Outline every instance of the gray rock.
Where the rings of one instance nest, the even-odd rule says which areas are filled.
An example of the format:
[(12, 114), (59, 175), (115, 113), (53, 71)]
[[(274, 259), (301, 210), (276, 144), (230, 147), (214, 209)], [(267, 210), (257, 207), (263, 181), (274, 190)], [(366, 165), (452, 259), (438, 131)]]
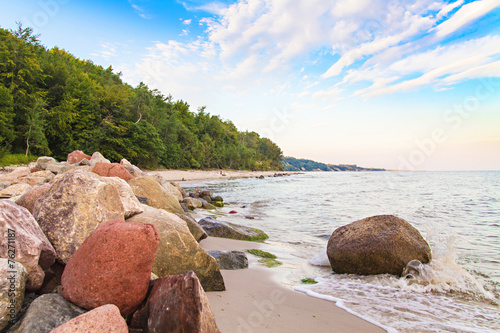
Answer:
[(216, 259), (219, 269), (224, 270), (232, 270), (248, 268), (248, 259), (245, 253), (241, 251), (208, 251), (208, 253)]
[(188, 197), (183, 199), (183, 203), (184, 203), (187, 205), (188, 209), (193, 210), (197, 208), (202, 208), (203, 205), (201, 201), (198, 199), (190, 197)]
[(208, 236), (202, 227), (197, 223), (195, 219), (190, 216), (183, 214), (175, 214), (179, 217), (185, 221), (191, 233), (198, 243), (199, 242), (208, 237)]
[(268, 238), (267, 234), (265, 234), (262, 230), (222, 221), (214, 219), (210, 217), (206, 217), (198, 222), (209, 236), (227, 238), (239, 240), (258, 241), (264, 240)]
[(12, 333), (48, 333), (57, 327), (74, 318), (88, 311), (80, 308), (66, 300), (61, 294), (45, 294), (34, 300), (28, 309), (24, 317), (14, 326), (7, 332)]
[(223, 198), (219, 196), (214, 196), (216, 197), (213, 197), (212, 201), (219, 202), (223, 202)]
[(57, 162), (54, 158), (45, 156), (43, 156), (38, 158), (36, 163), (35, 168), (39, 169), (46, 170), (48, 165), (51, 164), (57, 164)]
[(12, 260), (0, 258), (0, 282), (0, 331), (4, 329), (9, 323), (9, 322), (14, 320), (22, 305), (24, 298), (25, 286), (27, 279), (27, 272), (22, 264)]

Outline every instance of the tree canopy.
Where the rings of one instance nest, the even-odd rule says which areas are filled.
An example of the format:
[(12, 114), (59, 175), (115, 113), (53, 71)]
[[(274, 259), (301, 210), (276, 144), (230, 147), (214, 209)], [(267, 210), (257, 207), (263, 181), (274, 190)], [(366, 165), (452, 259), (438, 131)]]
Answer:
[(206, 112), (204, 107), (192, 112), (188, 103), (182, 100), (174, 101), (171, 95), (166, 96), (141, 82), (136, 88), (121, 81), (121, 73), (114, 73), (111, 66), (105, 69), (87, 60), (82, 60), (57, 47), (49, 49), (40, 44), (39, 37), (33, 34), (33, 29), (20, 26), (15, 32), (0, 28), (0, 153), (21, 153), (52, 156), (59, 159), (65, 159), (68, 153), (78, 149), (90, 153), (98, 151), (111, 160), (116, 161), (125, 158), (143, 168), (223, 168), (256, 170), (281, 169), (282, 150), (273, 142), (253, 132), (240, 132), (232, 122)]

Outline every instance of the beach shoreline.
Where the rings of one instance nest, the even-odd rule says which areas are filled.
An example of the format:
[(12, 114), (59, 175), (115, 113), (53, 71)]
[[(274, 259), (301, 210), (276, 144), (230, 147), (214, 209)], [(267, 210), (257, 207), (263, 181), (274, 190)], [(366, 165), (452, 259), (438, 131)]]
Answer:
[[(279, 272), (275, 269), (266, 267), (258, 261), (257, 257), (247, 254), (249, 261), (249, 268), (237, 270), (221, 270), (227, 290), (223, 292), (207, 292), (211, 308), (221, 332), (240, 332), (244, 333), (257, 332), (328, 332), (385, 332), (385, 330), (371, 323), (336, 306), (333, 302), (309, 296), (279, 282), (276, 276)], [(254, 248), (265, 248), (270, 245), (263, 243), (242, 241), (213, 237), (209, 237), (200, 242), (201, 247), (208, 251), (215, 250), (236, 250), (243, 251)]]
[(188, 170), (166, 169), (158, 169), (153, 171), (143, 171), (149, 175), (159, 175), (166, 181), (178, 182), (180, 185), (184, 184), (188, 184), (200, 181), (219, 180), (226, 180), (234, 178), (254, 178), (262, 176), (267, 177), (273, 177), (276, 175), (281, 175), (279, 176), (288, 175), (299, 174), (299, 172), (288, 172), (275, 170), (273, 171), (260, 171), (238, 170), (223, 170), (219, 169), (213, 170)]

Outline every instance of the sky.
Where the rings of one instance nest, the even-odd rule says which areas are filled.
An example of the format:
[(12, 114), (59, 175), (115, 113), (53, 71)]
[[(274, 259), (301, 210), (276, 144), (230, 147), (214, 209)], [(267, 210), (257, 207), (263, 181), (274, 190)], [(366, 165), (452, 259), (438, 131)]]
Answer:
[(57, 46), (82, 59), (88, 59), (106, 68), (111, 65), (116, 73), (121, 72), (123, 81), (135, 86), (142, 81), (151, 88), (189, 103), (193, 112), (205, 105), (208, 112), (230, 120), (241, 130), (254, 131), (278, 144), (285, 155), (335, 164), (356, 164), (360, 166), (402, 170), (500, 170), (500, 0), (452, 1), (428, 0), (248, 0), (244, 1), (158, 0), (26, 0), (20, 1), (0, 0), (0, 28), (15, 29), (18, 21), (33, 28), (47, 48)]

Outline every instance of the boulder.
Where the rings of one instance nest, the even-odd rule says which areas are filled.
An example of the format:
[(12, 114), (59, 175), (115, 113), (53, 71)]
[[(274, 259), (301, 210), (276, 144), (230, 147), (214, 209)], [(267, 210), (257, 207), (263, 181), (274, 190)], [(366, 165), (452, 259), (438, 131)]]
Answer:
[(208, 253), (216, 259), (219, 269), (224, 270), (232, 270), (248, 268), (248, 259), (245, 253), (241, 251), (208, 251)]
[(141, 169), (134, 165), (126, 165), (126, 164), (122, 166), (134, 177), (141, 177), (146, 175)]
[(198, 222), (209, 236), (217, 237), (234, 239), (239, 240), (256, 241), (260, 241), (269, 238), (262, 230), (258, 229), (231, 223), (218, 220), (216, 220), (210, 217), (207, 217), (198, 221)]
[(25, 285), (27, 278), (27, 272), (22, 264), (10, 259), (0, 258), (0, 281), (3, 281), (0, 284), (0, 331), (2, 331), (9, 323), (14, 321), (18, 312), (21, 308), (24, 298)]
[(104, 158), (104, 157), (101, 153), (97, 152), (94, 152), (91, 157), (90, 161), (90, 165), (92, 166), (96, 165), (96, 164), (101, 162), (106, 163), (111, 163), (108, 159)]
[(46, 170), (48, 165), (51, 164), (57, 164), (57, 162), (54, 158), (45, 156), (42, 156), (38, 158), (36, 164), (35, 163), (35, 168), (43, 170)]
[(75, 164), (80, 162), (84, 159), (90, 160), (91, 158), (92, 157), (88, 155), (79, 150), (75, 150), (67, 155), (67, 163), (70, 164)]
[(66, 264), (69, 258), (95, 228), (103, 222), (115, 219), (123, 219), (133, 213), (125, 208), (122, 202), (121, 192), (114, 184), (95, 174), (76, 169), (67, 172), (55, 178), (52, 182), (52, 186), (45, 195), (36, 201), (33, 214), (44, 232), (56, 250), (58, 260)]
[(80, 308), (66, 300), (62, 295), (55, 293), (50, 294), (46, 294), (39, 297), (32, 302), (22, 319), (7, 332), (12, 333), (45, 333), (50, 332), (57, 327), (74, 318), (86, 312), (86, 310)]
[(214, 195), (213, 191), (207, 190), (203, 190), (205, 191), (201, 191), (200, 194), (201, 197), (206, 197), (206, 196), (210, 198), (214, 197)]
[(50, 171), (55, 174), (57, 174), (62, 173), (64, 169), (68, 167), (66, 164), (58, 163), (50, 163), (46, 165), (46, 170)]
[(27, 209), (7, 200), (0, 200), (0, 233), (6, 237), (0, 237), (0, 257), (14, 260), (22, 264), (26, 269), (28, 276), (28, 280), (26, 286), (27, 290), (36, 290), (41, 287), (44, 279), (44, 274), (43, 270), (48, 268), (54, 263), (56, 254), (54, 249), (40, 227), (31, 214)]
[(16, 202), (17, 205), (24, 207), (31, 213), (33, 213), (35, 202), (41, 197), (45, 195), (47, 191), (51, 188), (51, 184), (45, 184), (38, 186), (34, 187), (30, 190), (21, 196)]
[(129, 315), (135, 311), (145, 297), (150, 279), (152, 266), (160, 239), (155, 226), (150, 224), (127, 222), (120, 220), (113, 220), (102, 224), (95, 229), (68, 261), (61, 278), (61, 282), (64, 297), (76, 305), (89, 310), (107, 304), (113, 304), (117, 306), (123, 316)]
[(109, 163), (99, 162), (98, 164), (97, 162), (92, 170), (92, 172), (104, 177), (117, 177), (127, 181), (134, 178), (123, 166), (117, 163)]
[(362, 219), (336, 229), (330, 237), (327, 248), (327, 253), (331, 266), (336, 273), (343, 274), (354, 274), (365, 275), (388, 274), (400, 276), (408, 263), (415, 259), (427, 264), (431, 259), (431, 251), (429, 246), (418, 231), (405, 220), (391, 215), (381, 215)]
[(219, 202), (223, 202), (223, 198), (219, 196), (214, 196), (212, 201)]
[(202, 196), (201, 198), (207, 202), (210, 203), (212, 202), (212, 200), (210, 196)]
[(141, 329), (145, 332), (196, 332), (211, 333), (220, 332), (216, 322), (207, 297), (201, 286), (194, 272), (189, 272), (183, 275), (169, 276), (160, 278), (154, 281), (154, 285), (145, 305), (133, 315), (130, 324), (131, 329)]
[(173, 185), (169, 182), (164, 182), (166, 183), (162, 183), (163, 188), (176, 197), (176, 199), (180, 202), (182, 202), (183, 198), (181, 192)]
[(30, 168), (28, 167), (18, 167), (20, 168), (16, 168), (11, 172), (7, 174), (0, 175), (0, 182), (11, 182), (19, 178), (30, 174)]
[(206, 202), (204, 202), (202, 208), (208, 210), (212, 210), (217, 208), (217, 207), (210, 203)]
[(120, 178), (114, 177), (104, 177), (100, 180), (113, 186), (118, 190), (120, 197), (121, 202), (125, 211), (124, 215), (126, 219), (127, 218), (132, 216), (143, 212), (142, 206), (138, 198), (134, 194), (131, 188), (126, 181)]
[(170, 184), (172, 184), (181, 194), (183, 199), (184, 198), (188, 196), (185, 190), (181, 187), (180, 186), (179, 184), (174, 182), (170, 182)]
[(182, 214), (175, 214), (179, 217), (185, 221), (189, 229), (189, 230), (197, 242), (199, 242), (204, 239), (208, 237), (208, 236), (203, 229), (196, 221), (195, 219), (188, 215)]
[(33, 188), (32, 187), (32, 186), (28, 184), (24, 183), (17, 183), (19, 184), (14, 184), (0, 191), (0, 198), (19, 198)]
[(183, 274), (191, 270), (195, 272), (200, 280), (202, 285), (206, 291), (218, 291), (225, 290), (224, 282), (220, 271), (214, 258), (204, 251), (199, 245), (188, 229), (186, 222), (177, 216), (164, 210), (152, 208), (148, 206), (144, 206), (144, 212), (126, 220), (133, 222), (150, 223), (155, 225), (160, 235), (160, 242), (152, 270), (156, 275), (160, 277), (168, 275)]
[(94, 309), (86, 313), (74, 318), (53, 330), (49, 333), (72, 333), (76, 332), (99, 333), (103, 332), (112, 333), (127, 333), (129, 332), (127, 324), (123, 318), (121, 317), (119, 309), (115, 305), (109, 304), (108, 305), (104, 305)]
[(163, 188), (154, 177), (148, 176), (142, 177), (137, 177), (128, 181), (128, 182), (136, 196), (146, 197), (148, 201), (148, 205), (159, 209), (163, 209), (172, 213), (183, 213), (184, 211), (180, 205), (176, 197)]
[(193, 210), (197, 208), (202, 208), (203, 206), (202, 202), (196, 198), (189, 197), (185, 197), (182, 202), (186, 204), (188, 208), (188, 209)]

